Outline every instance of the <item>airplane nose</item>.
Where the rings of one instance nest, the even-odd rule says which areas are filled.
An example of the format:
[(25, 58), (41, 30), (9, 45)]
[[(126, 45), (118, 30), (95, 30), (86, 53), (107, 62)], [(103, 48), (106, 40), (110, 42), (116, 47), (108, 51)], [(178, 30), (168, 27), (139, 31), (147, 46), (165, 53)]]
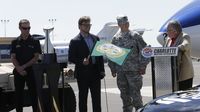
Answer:
[(162, 45), (165, 43), (165, 39), (167, 36), (168, 35), (164, 32), (160, 32), (162, 33), (159, 33), (157, 37), (157, 41)]

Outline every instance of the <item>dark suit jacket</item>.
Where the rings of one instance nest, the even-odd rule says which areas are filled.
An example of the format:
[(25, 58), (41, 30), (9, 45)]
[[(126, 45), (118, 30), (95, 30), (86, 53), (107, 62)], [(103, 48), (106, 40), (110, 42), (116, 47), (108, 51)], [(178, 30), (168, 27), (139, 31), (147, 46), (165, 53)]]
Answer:
[[(71, 62), (75, 64), (75, 72), (74, 72), (77, 79), (81, 79), (96, 78), (101, 78), (100, 72), (104, 72), (104, 66), (103, 57), (101, 56), (95, 57), (95, 64), (92, 64), (91, 59), (90, 57), (90, 61), (89, 65), (83, 65), (83, 61), (85, 57), (86, 58), (91, 54), (87, 45), (87, 44), (81, 34), (78, 34), (77, 36), (70, 41), (68, 54), (68, 58), (69, 62)], [(90, 34), (93, 40), (94, 44), (98, 41), (99, 41), (99, 38), (96, 36), (92, 34)]]

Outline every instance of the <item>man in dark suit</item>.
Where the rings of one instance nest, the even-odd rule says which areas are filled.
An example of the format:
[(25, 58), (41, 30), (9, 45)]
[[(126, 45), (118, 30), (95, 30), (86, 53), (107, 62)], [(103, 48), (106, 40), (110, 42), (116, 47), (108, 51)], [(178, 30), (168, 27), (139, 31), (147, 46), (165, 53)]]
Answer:
[(91, 56), (90, 55), (95, 44), (99, 39), (98, 37), (94, 35), (89, 33), (91, 25), (90, 22), (90, 17), (86, 16), (84, 16), (79, 19), (78, 24), (80, 32), (77, 36), (70, 41), (68, 58), (70, 62), (74, 63), (75, 65), (75, 77), (76, 75), (79, 91), (79, 112), (87, 112), (87, 104), (88, 90), (90, 89), (92, 100), (93, 112), (101, 112), (101, 91), (100, 93), (101, 85), (101, 79), (104, 78), (105, 74), (103, 58), (102, 56), (95, 57)]

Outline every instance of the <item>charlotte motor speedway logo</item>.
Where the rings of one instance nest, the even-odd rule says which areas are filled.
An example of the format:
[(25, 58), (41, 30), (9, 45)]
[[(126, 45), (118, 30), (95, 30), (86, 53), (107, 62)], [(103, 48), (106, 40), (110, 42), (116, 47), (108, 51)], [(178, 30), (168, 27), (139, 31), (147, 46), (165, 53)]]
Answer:
[(143, 56), (149, 58), (149, 57), (162, 56), (177, 56), (178, 54), (178, 48), (176, 47), (145, 47), (144, 49), (143, 47), (142, 54)]

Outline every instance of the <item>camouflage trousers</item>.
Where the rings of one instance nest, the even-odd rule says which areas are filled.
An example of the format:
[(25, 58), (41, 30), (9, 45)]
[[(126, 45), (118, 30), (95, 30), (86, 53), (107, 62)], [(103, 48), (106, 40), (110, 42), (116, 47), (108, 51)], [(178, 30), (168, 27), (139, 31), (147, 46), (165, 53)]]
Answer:
[(132, 112), (133, 110), (133, 108), (134, 106), (136, 110), (142, 107), (143, 105), (141, 93), (140, 91), (142, 87), (143, 82), (142, 81), (143, 77), (140, 75), (134, 72), (121, 72), (117, 73), (117, 85), (120, 91), (121, 98), (123, 103), (123, 112)]

